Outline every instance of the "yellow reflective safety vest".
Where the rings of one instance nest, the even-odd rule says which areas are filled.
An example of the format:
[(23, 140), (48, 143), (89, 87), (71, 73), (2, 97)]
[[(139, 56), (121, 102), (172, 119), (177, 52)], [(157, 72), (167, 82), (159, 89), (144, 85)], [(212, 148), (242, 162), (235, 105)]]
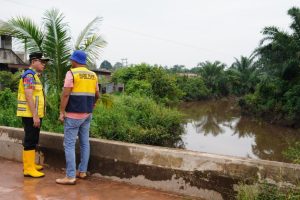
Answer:
[(95, 102), (95, 98), (97, 79), (97, 75), (93, 72), (84, 67), (79, 67), (77, 68), (73, 68), (70, 70), (73, 76), (73, 79), (74, 85), (71, 92), (68, 103), (66, 107), (66, 112), (85, 113), (92, 113), (94, 104)]
[(45, 114), (45, 98), (42, 84), (36, 72), (31, 69), (28, 69), (23, 73), (19, 82), (18, 93), (18, 101), (17, 112), (17, 116), (24, 117), (33, 117), (32, 113), (26, 100), (25, 95), (25, 91), (23, 82), (23, 78), (27, 76), (25, 75), (31, 74), (34, 76), (35, 86), (33, 92), (33, 101), (35, 106), (35, 110), (40, 118), (43, 118)]

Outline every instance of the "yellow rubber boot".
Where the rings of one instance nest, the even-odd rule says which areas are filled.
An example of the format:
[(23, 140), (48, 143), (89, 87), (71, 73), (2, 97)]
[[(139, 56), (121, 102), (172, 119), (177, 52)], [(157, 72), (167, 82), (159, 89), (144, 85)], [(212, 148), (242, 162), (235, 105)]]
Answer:
[(41, 165), (35, 164), (35, 169), (38, 170), (43, 170), (43, 166)]
[(41, 165), (35, 164), (35, 169), (38, 170), (43, 170), (43, 166)]
[(23, 151), (23, 156), (24, 172), (24, 176), (27, 176), (35, 178), (39, 178), (45, 176), (44, 173), (37, 171), (35, 167), (35, 150), (29, 150), (27, 151)]
[(41, 165), (35, 164), (35, 169), (39, 171), (42, 170), (43, 170), (43, 166)]
[(41, 165), (35, 164), (35, 169), (38, 170), (43, 170), (43, 166)]

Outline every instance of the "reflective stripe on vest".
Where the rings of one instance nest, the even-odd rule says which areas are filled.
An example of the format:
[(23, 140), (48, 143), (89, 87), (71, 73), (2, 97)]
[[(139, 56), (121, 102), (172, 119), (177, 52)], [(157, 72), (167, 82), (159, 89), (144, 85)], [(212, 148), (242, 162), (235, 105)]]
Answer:
[(84, 67), (78, 67), (80, 68), (75, 68), (70, 70), (73, 76), (74, 85), (71, 92), (68, 103), (66, 107), (66, 112), (85, 113), (92, 113), (94, 102), (95, 104), (95, 97), (96, 89), (97, 77), (95, 73), (91, 71)]
[(17, 108), (17, 116), (24, 117), (31, 117), (33, 116), (25, 97), (25, 90), (24, 86), (23, 79), (27, 74), (31, 74), (34, 76), (35, 82), (35, 86), (33, 92), (33, 101), (35, 106), (35, 110), (40, 118), (43, 118), (45, 113), (45, 102), (43, 89), (42, 84), (37, 74), (33, 70), (29, 69), (23, 73), (21, 78), (19, 82)]

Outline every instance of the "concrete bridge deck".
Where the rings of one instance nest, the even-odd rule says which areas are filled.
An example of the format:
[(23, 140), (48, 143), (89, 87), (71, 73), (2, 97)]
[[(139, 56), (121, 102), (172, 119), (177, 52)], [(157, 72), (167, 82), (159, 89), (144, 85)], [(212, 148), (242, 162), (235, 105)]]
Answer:
[[(63, 135), (49, 132), (41, 132), (39, 149), (36, 155), (38, 161), (59, 171), (46, 170), (47, 177), (40, 180), (23, 179), (22, 172), (22, 164), (0, 159), (0, 198), (11, 199), (26, 199), (26, 195), (30, 195), (33, 190), (33, 199), (146, 199), (184, 199), (183, 197), (171, 195), (173, 193), (210, 200), (234, 200), (236, 196), (236, 188), (240, 182), (252, 184), (266, 182), (280, 186), (291, 187), (297, 186), (300, 181), (300, 165), (270, 161), (219, 155), (153, 146), (90, 138), (91, 150), (89, 169), (94, 178), (86, 181), (79, 181), (75, 187), (55, 185), (54, 180), (58, 177), (63, 176), (61, 168), (65, 167), (65, 161), (63, 143)], [(23, 129), (0, 126), (0, 157), (21, 162), (23, 149), (22, 142), (24, 135)], [(172, 193), (168, 194), (149, 189), (145, 189), (138, 186), (151, 188)], [(125, 182), (136, 186), (124, 184)]]
[(193, 199), (172, 194), (150, 189), (147, 189), (127, 184), (91, 177), (86, 180), (78, 180), (76, 186), (69, 186), (57, 185), (54, 179), (65, 176), (62, 172), (49, 169), (44, 170), (46, 175), (44, 178), (36, 179), (23, 177), (22, 172), (22, 164), (20, 163), (0, 158), (0, 170), (1, 174), (0, 179), (0, 200), (7, 200), (57, 200), (69, 199), (80, 200), (153, 200), (151, 199), (160, 200), (182, 200)]

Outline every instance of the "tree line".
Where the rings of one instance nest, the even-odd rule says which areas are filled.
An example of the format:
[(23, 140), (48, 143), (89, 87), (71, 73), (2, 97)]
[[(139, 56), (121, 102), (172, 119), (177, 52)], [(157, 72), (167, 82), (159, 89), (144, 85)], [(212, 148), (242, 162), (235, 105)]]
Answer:
[(257, 117), (262, 117), (270, 121), (293, 127), (300, 127), (300, 119), (300, 8), (294, 7), (288, 10), (288, 14), (291, 18), (290, 30), (288, 32), (274, 26), (265, 27), (262, 31), (263, 36), (258, 47), (253, 51), (252, 55), (235, 58), (235, 62), (229, 66), (219, 61), (210, 61), (200, 62), (196, 67), (189, 69), (182, 65), (176, 65), (170, 68), (159, 66), (152, 66), (145, 64), (133, 65), (126, 68), (120, 68), (115, 71), (113, 81), (126, 83), (126, 93), (145, 95), (167, 104), (181, 100), (190, 101), (200, 100), (210, 98), (220, 98), (226, 96), (233, 95), (239, 97), (239, 104), (244, 114), (253, 115)]

